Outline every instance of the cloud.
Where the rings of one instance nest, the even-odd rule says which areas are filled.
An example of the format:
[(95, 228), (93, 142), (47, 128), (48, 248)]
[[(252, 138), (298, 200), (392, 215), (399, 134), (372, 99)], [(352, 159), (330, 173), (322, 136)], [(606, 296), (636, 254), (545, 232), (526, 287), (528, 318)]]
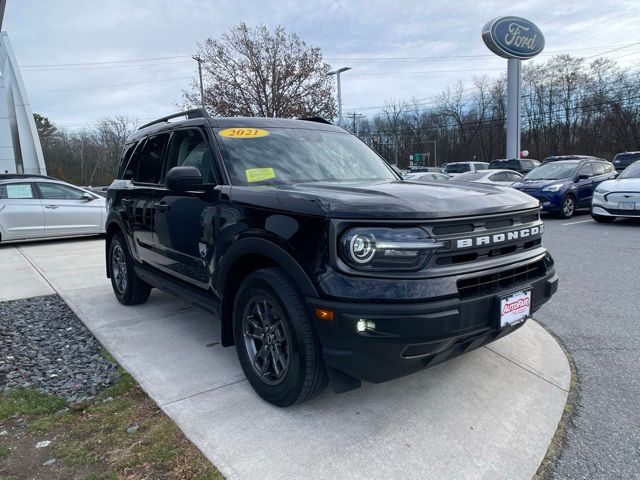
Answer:
[[(291, 0), (260, 2), (254, 0), (205, 2), (198, 0), (111, 0), (103, 2), (22, 0), (8, 3), (3, 29), (9, 32), (20, 65), (48, 65), (183, 56), (175, 59), (151, 61), (144, 67), (72, 68), (68, 67), (24, 68), (23, 73), (34, 111), (47, 115), (63, 126), (95, 122), (99, 117), (120, 114), (149, 118), (172, 112), (194, 75), (196, 64), (188, 58), (208, 35), (216, 37), (241, 21), (251, 24), (282, 25), (289, 31), (298, 33), (308, 44), (320, 47), (332, 65), (353, 67), (343, 75), (343, 98), (345, 111), (355, 110), (370, 114), (376, 110), (365, 108), (384, 104), (387, 99), (429, 98), (456, 82), (470, 83), (474, 75), (499, 76), (506, 67), (506, 62), (490, 54), (480, 39), (480, 31), (485, 22), (496, 16), (510, 14), (523, 16), (537, 23), (546, 35), (546, 52), (567, 52), (590, 55), (637, 41), (636, 26), (640, 17), (640, 1), (607, 1), (560, 2), (548, 0), (511, 2), (503, 1), (355, 1), (337, 0), (324, 2)], [(640, 47), (611, 53), (611, 57), (627, 55), (619, 61), (628, 66), (640, 60)], [(447, 57), (428, 60), (363, 61), (358, 59), (376, 57)]]

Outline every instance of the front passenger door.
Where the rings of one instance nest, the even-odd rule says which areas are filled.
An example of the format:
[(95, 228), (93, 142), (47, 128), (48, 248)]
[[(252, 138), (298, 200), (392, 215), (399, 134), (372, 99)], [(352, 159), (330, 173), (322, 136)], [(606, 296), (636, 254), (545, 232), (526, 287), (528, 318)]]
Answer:
[(48, 182), (38, 182), (36, 184), (41, 196), (44, 210), (45, 233), (52, 236), (63, 235), (98, 233), (102, 230), (102, 215), (103, 205), (97, 201), (97, 196), (91, 194), (91, 199), (85, 198), (85, 192), (70, 186)]
[[(590, 205), (591, 199), (593, 195), (594, 186), (593, 171), (593, 167), (589, 161), (581, 166), (577, 174), (576, 183), (576, 202), (578, 207), (583, 207), (586, 205)], [(585, 176), (588, 175), (588, 178), (580, 179), (580, 176)]]
[(184, 192), (173, 192), (165, 189), (154, 214), (154, 222), (156, 259), (158, 268), (201, 288), (208, 288), (210, 279), (209, 263), (213, 253), (213, 232), (214, 204), (218, 194), (213, 188), (217, 182), (214, 174), (212, 153), (203, 132), (198, 127), (175, 131), (172, 135), (167, 155), (165, 174), (172, 168), (178, 166), (190, 166), (198, 168), (203, 180), (203, 190)]

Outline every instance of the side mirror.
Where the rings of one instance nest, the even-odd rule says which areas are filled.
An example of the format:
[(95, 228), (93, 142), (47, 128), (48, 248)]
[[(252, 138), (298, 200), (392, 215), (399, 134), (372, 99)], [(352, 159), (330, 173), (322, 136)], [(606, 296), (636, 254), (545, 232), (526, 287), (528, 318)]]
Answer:
[(91, 201), (95, 199), (95, 197), (94, 196), (86, 192), (85, 191), (82, 195), (82, 200), (89, 202), (87, 201)]
[(167, 173), (165, 179), (165, 183), (168, 189), (172, 191), (181, 192), (192, 190), (198, 190), (203, 184), (201, 172), (196, 167), (188, 166), (178, 166), (170, 169)]
[(581, 180), (585, 180), (591, 178), (590, 175), (586, 174), (580, 174), (577, 179), (579, 181)]

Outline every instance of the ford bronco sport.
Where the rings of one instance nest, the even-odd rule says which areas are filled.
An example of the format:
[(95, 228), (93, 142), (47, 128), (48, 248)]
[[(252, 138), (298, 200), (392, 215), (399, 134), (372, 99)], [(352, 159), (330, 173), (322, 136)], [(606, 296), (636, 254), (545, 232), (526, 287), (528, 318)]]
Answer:
[(414, 183), (402, 180), (387, 163), (356, 137), (320, 119), (210, 118), (204, 110), (194, 110), (162, 118), (142, 127), (127, 140), (117, 177), (107, 192), (108, 215), (106, 245), (107, 273), (118, 301), (129, 306), (147, 301), (151, 288), (159, 288), (217, 314), (222, 346), (235, 346), (244, 373), (258, 395), (282, 407), (311, 398), (329, 382), (337, 393), (359, 387), (362, 381), (378, 383), (411, 373), (474, 349), (515, 331), (556, 292), (558, 282), (552, 258), (540, 242), (543, 229), (537, 200), (521, 192), (480, 185)]

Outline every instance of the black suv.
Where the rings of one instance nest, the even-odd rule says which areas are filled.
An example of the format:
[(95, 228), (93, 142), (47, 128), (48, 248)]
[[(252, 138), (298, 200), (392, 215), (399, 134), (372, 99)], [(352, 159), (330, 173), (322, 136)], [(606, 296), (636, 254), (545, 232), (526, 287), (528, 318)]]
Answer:
[(506, 169), (518, 172), (525, 175), (535, 168), (541, 165), (539, 161), (532, 159), (498, 159), (496, 160), (492, 160), (489, 164), (488, 169)]
[[(117, 300), (128, 306), (146, 301), (152, 286), (168, 291), (219, 316), (222, 346), (235, 346), (247, 379), (259, 395), (276, 405), (285, 406), (313, 397), (329, 382), (337, 393), (359, 387), (362, 380), (377, 383), (414, 372), (482, 346), (515, 330), (557, 291), (557, 278), (551, 256), (541, 244), (542, 230), (538, 201), (517, 191), (484, 186), (427, 184), (403, 181), (386, 162), (356, 137), (320, 119), (211, 118), (202, 110), (180, 113), (143, 126), (128, 139), (117, 175), (107, 194), (108, 213), (106, 245), (107, 269)], [(182, 114), (187, 120), (168, 122)]]

